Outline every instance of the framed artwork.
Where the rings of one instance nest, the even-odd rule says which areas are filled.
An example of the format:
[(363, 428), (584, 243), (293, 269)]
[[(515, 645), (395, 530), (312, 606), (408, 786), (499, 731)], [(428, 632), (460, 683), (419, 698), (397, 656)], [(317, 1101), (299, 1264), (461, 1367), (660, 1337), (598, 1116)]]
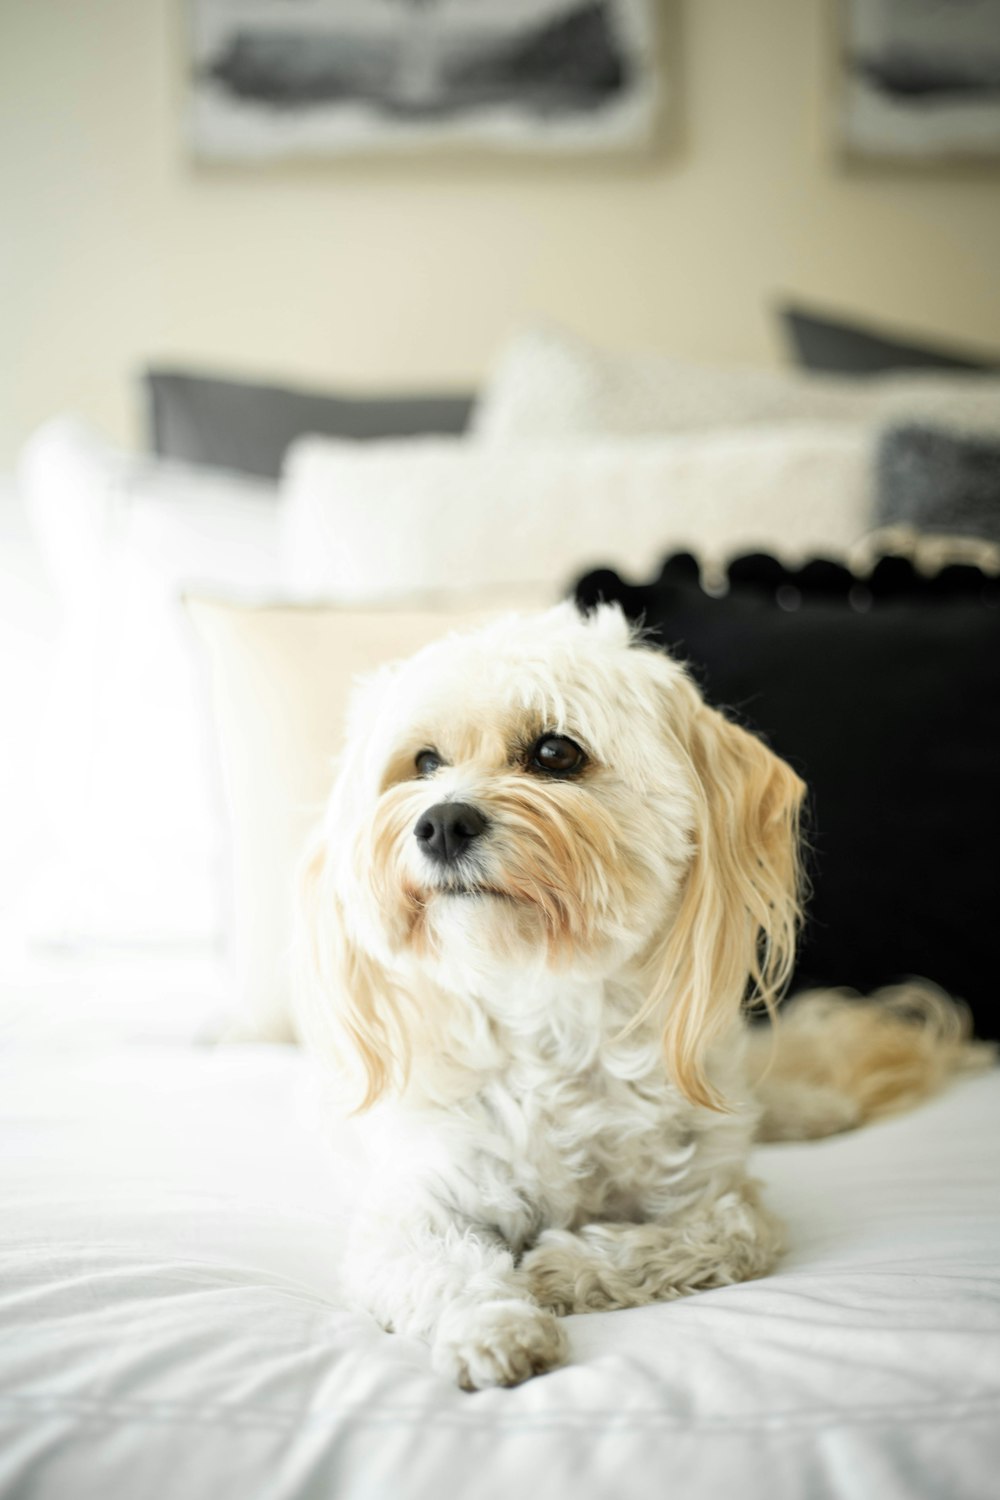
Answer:
[(837, 85), (838, 142), (852, 157), (919, 161), (1000, 157), (1000, 0), (837, 0), (839, 57)]
[(213, 159), (267, 159), (457, 145), (525, 152), (588, 152), (644, 145), (651, 136), (659, 95), (654, 49), (654, 0), (191, 0), (191, 127), (195, 152)]

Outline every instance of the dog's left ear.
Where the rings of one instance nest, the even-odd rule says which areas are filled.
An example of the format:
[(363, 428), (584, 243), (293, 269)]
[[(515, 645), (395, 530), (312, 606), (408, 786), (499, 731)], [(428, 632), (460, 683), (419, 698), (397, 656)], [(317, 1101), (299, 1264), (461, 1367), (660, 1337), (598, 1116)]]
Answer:
[(724, 1104), (706, 1071), (710, 1048), (736, 1021), (746, 1001), (763, 1003), (772, 1013), (793, 969), (796, 937), (801, 918), (801, 870), (799, 856), (799, 815), (806, 787), (797, 775), (760, 740), (705, 705), (689, 682), (676, 682), (671, 693), (670, 731), (690, 769), (694, 794), (694, 850), (676, 918), (646, 957), (648, 1006), (643, 1011), (662, 1010), (665, 1017), (664, 1050), (668, 1074), (692, 1102), (719, 1109)]

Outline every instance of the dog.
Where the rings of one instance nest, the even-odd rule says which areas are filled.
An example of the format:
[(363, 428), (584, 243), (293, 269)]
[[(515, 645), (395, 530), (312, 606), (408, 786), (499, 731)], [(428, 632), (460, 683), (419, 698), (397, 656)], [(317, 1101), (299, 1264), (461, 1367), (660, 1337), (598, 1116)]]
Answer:
[(434, 644), (360, 685), (329, 804), (302, 863), (297, 940), (297, 1022), (305, 1043), (334, 1070), (338, 1100), (359, 1116), (370, 1180), (345, 1259), (348, 1290), (387, 1329), (429, 1340), (434, 1367), (468, 1390), (515, 1384), (558, 1367), (568, 1356), (562, 1315), (651, 1303), (767, 1275), (782, 1250), (782, 1230), (747, 1171), (752, 1139), (823, 1136), (921, 1098), (974, 1056), (962, 1010), (933, 990), (908, 987), (870, 1003), (824, 994), (793, 1002), (773, 1048), (746, 1024), (748, 1002), (773, 1013), (791, 973), (802, 906), (798, 824), (805, 786), (763, 742), (705, 704), (684, 666), (643, 640), (613, 605), (583, 616), (568, 602), (540, 615), (508, 618)]

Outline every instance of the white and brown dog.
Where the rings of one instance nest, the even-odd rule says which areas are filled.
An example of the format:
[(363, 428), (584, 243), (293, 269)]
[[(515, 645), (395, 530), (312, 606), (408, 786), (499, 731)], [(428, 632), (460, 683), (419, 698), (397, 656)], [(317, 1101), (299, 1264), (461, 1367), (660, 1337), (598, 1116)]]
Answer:
[[(747, 996), (772, 1009), (791, 971), (799, 914), (798, 815), (804, 789), (798, 777), (760, 741), (705, 705), (682, 666), (639, 640), (615, 607), (583, 618), (569, 605), (448, 638), (379, 673), (358, 692), (331, 800), (304, 865), (298, 1021), (306, 1042), (336, 1066), (344, 1108), (358, 1108), (370, 1156), (370, 1188), (348, 1250), (347, 1274), (351, 1291), (385, 1327), (431, 1340), (435, 1365), (467, 1388), (516, 1383), (562, 1363), (568, 1344), (557, 1314), (639, 1305), (765, 1275), (777, 1260), (782, 1234), (746, 1172), (754, 1134), (823, 1135), (920, 1096), (968, 1056), (962, 1013), (931, 993), (899, 994), (875, 1006), (826, 998), (792, 1011), (769, 1069), (748, 1066)], [(905, 1024), (896, 1013), (916, 1004), (923, 1024)]]

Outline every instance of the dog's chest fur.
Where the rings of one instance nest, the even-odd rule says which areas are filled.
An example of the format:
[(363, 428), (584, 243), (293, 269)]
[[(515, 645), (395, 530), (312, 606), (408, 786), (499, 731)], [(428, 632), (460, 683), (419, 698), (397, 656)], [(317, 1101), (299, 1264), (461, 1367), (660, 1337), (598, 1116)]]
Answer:
[(745, 1114), (724, 1116), (691, 1106), (666, 1080), (657, 1038), (652, 1032), (620, 1036), (631, 1000), (591, 984), (537, 1011), (526, 1005), (519, 1016), (499, 1024), (491, 1006), (479, 1014), (486, 1024), (469, 1028), (462, 1053), (464, 1085), (438, 1109), (426, 1097), (415, 1110), (405, 1110), (413, 1161), (438, 1162), (438, 1190), (452, 1212), (493, 1225), (514, 1249), (524, 1248), (546, 1227), (574, 1228), (597, 1220), (642, 1221), (667, 1218), (696, 1202), (744, 1157), (751, 1126)]

